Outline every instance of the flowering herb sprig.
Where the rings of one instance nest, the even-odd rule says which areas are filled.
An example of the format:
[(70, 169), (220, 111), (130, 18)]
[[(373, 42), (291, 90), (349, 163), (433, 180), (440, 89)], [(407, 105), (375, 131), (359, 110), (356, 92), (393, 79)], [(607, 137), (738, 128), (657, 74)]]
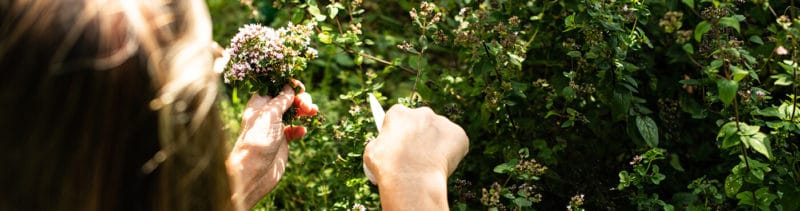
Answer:
[[(226, 51), (230, 58), (223, 73), (225, 83), (231, 84), (236, 88), (263, 95), (276, 96), (282, 89), (299, 71), (303, 71), (307, 66), (308, 62), (318, 56), (317, 50), (309, 46), (313, 25), (295, 25), (291, 23), (286, 27), (275, 29), (257, 24), (249, 24), (240, 28), (238, 33), (232, 38), (230, 46)], [(283, 120), (294, 118), (294, 108), (290, 108)]]
[(232, 38), (230, 47), (225, 51), (231, 57), (224, 72), (224, 82), (236, 86), (250, 86), (252, 91), (273, 96), (278, 94), (282, 88), (296, 73), (305, 69), (309, 61), (317, 57), (316, 49), (309, 47), (313, 25), (294, 25), (290, 23), (287, 27), (276, 29), (255, 24), (249, 24), (242, 27), (236, 35)]

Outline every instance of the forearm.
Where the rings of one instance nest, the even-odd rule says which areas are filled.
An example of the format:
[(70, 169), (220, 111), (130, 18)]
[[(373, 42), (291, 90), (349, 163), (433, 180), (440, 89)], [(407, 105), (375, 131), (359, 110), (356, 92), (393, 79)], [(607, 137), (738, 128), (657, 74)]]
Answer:
[[(265, 162), (264, 157), (276, 157), (274, 154), (267, 156), (255, 154), (263, 154), (265, 150), (260, 147), (255, 147), (246, 144), (236, 146), (229, 157), (227, 163), (228, 174), (231, 179), (232, 195), (231, 199), (237, 206), (238, 210), (248, 210), (273, 189), (279, 180), (283, 172), (283, 167), (284, 163), (280, 162), (277, 166), (274, 162)], [(279, 154), (284, 150), (279, 150)]]
[(247, 176), (250, 175), (245, 173), (246, 169), (242, 163), (245, 158), (247, 152), (237, 151), (239, 150), (234, 150), (229, 157), (226, 163), (227, 168), (230, 181), (231, 188), (232, 194), (231, 199), (234, 205), (236, 205), (236, 210), (248, 210), (254, 203), (250, 197), (252, 194), (246, 193), (249, 192), (245, 190), (247, 181), (254, 179)]
[(383, 177), (379, 183), (379, 189), (382, 207), (383, 209), (388, 210), (449, 210), (447, 199), (446, 175), (440, 173), (428, 173), (430, 174), (408, 175), (398, 175), (391, 177)]

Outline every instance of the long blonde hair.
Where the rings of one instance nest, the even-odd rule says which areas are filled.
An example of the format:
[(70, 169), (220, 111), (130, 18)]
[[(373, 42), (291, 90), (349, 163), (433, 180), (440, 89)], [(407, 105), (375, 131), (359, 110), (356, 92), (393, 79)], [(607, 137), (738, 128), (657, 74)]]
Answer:
[(13, 0), (0, 2), (0, 139), (0, 210), (231, 210), (229, 181), (223, 164), (228, 152), (215, 103), (219, 86), (219, 76), (212, 71), (211, 24), (203, 0), (145, 0), (141, 1), (119, 0)]

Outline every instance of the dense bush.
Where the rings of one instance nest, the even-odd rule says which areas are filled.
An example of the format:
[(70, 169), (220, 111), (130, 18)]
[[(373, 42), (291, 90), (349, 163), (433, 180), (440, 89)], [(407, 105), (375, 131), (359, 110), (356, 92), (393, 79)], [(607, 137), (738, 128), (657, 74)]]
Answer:
[[(793, 1), (739, 0), (568, 0), (564, 1), (514, 0), (363, 1), (359, 0), (307, 1), (294, 0), (225, 2), (221, 0), (208, 0), (215, 26), (215, 39), (225, 45), (243, 23), (257, 22), (277, 28), (289, 24), (316, 23), (312, 45), (320, 54), (300, 76), (321, 108), (319, 117), (295, 122), (312, 127), (307, 137), (291, 144), (290, 164), (280, 185), (255, 209), (379, 209), (377, 190), (363, 175), (361, 156), (365, 142), (377, 135), (366, 101), (366, 93), (376, 93), (386, 106), (397, 103), (415, 106), (428, 106), (462, 126), (471, 138), (470, 152), (449, 181), (450, 204), (453, 209), (507, 209), (578, 210), (582, 208), (729, 210), (737, 207), (767, 210), (800, 210), (800, 155), (799, 150), (800, 116), (796, 102), (798, 77), (796, 61), (800, 24)], [(221, 102), (232, 135), (238, 131), (238, 117), (248, 93), (227, 92), (232, 100)]]

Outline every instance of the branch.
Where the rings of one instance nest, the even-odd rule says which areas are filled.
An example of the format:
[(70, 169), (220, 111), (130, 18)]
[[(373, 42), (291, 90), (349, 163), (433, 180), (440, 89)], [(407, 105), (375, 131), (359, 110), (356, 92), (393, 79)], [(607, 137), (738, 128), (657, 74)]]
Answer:
[(378, 58), (369, 54), (359, 53), (361, 52), (356, 52), (352, 50), (347, 50), (347, 52), (361, 56), (365, 58), (385, 64), (385, 65), (394, 66), (411, 74), (417, 74), (417, 71), (411, 69), (403, 66), (398, 65), (394, 65), (394, 64), (386, 60)]

